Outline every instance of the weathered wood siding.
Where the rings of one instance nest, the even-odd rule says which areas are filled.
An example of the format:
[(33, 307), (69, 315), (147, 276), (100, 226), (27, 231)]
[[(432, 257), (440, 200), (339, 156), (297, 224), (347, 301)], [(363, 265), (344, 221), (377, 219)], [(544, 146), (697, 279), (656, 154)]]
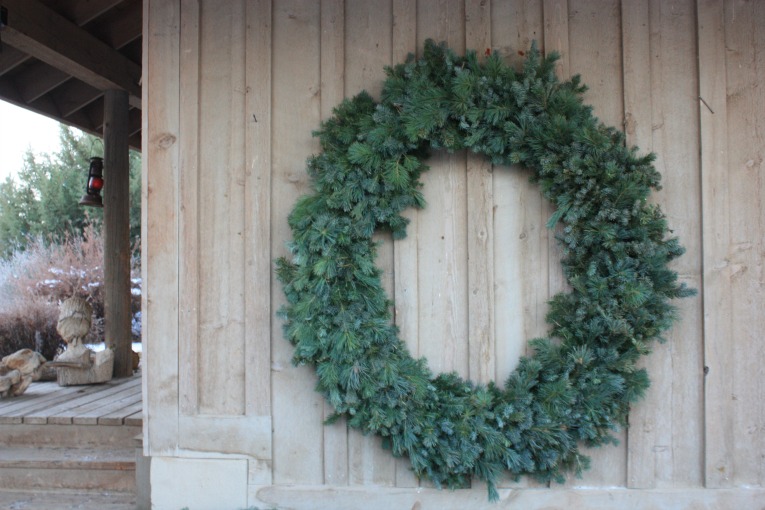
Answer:
[[(702, 0), (297, 0), (251, 1), (145, 0), (144, 244), (146, 452), (156, 457), (233, 458), (248, 460), (249, 503), (319, 501), (327, 493), (304, 491), (305, 486), (369, 487), (370, 500), (407, 494), (420, 485), (403, 462), (382, 451), (377, 440), (346, 430), (345, 424), (321, 425), (331, 410), (313, 390), (315, 378), (311, 368), (295, 368), (276, 313), (284, 301), (271, 261), (286, 253), (288, 211), (308, 186), (304, 160), (319, 148), (311, 133), (339, 101), (364, 89), (378, 94), (385, 68), (422, 49), (425, 38), (446, 41), (453, 50), (498, 51), (518, 63), (534, 39), (543, 51), (560, 51), (559, 75), (580, 74), (589, 88), (585, 98), (603, 122), (624, 129), (630, 143), (657, 154), (664, 187), (655, 197), (688, 251), (675, 265), (683, 281), (700, 290), (698, 296), (677, 303), (682, 319), (646, 361), (653, 388), (630, 416), (630, 428), (619, 435), (621, 445), (592, 451), (593, 468), (539, 501), (570, 501), (577, 487), (645, 489), (661, 502), (662, 491), (682, 489), (714, 503), (733, 494), (704, 488), (762, 488), (765, 481), (765, 239), (765, 2)], [(545, 224), (552, 211), (522, 168), (494, 167), (475, 155), (436, 153), (424, 178), (428, 209), (410, 213), (409, 237), (399, 242), (383, 239), (379, 262), (385, 270), (385, 285), (395, 300), (395, 320), (414, 355), (427, 357), (434, 370), (452, 370), (478, 381), (504, 380), (527, 349), (526, 339), (545, 334), (546, 301), (566, 285), (559, 266), (559, 250)], [(483, 486), (458, 496), (454, 501), (483, 501)], [(506, 488), (540, 487), (531, 481), (508, 482)], [(349, 489), (349, 506), (362, 494)], [(600, 508), (595, 491), (590, 508)]]

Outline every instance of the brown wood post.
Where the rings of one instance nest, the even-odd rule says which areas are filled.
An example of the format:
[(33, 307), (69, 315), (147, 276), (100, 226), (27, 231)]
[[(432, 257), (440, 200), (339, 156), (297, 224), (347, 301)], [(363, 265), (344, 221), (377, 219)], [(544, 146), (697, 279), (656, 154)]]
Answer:
[(108, 348), (112, 348), (115, 354), (114, 377), (126, 377), (132, 375), (130, 288), (129, 197), (128, 98), (127, 92), (122, 90), (109, 90), (105, 92), (104, 126), (103, 130), (104, 150), (104, 273), (105, 295), (105, 341)]

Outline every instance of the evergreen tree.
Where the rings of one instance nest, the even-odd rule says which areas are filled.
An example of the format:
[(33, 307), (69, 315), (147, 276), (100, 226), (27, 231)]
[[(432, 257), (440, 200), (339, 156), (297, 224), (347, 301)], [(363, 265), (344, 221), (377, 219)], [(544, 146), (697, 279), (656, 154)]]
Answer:
[[(62, 125), (60, 135), (61, 149), (53, 154), (35, 154), (31, 150), (26, 153), (23, 167), (15, 178), (10, 176), (0, 184), (0, 256), (7, 257), (15, 250), (25, 248), (31, 239), (41, 237), (47, 241), (56, 242), (68, 235), (81, 236), (84, 228), (91, 223), (101, 225), (103, 210), (79, 206), (79, 201), (84, 192), (90, 156), (95, 155), (94, 149), (100, 149), (100, 141), (92, 135), (79, 133)], [(140, 155), (132, 150), (129, 157), (130, 171), (130, 233), (132, 242), (136, 242), (140, 236), (140, 220), (141, 164)]]

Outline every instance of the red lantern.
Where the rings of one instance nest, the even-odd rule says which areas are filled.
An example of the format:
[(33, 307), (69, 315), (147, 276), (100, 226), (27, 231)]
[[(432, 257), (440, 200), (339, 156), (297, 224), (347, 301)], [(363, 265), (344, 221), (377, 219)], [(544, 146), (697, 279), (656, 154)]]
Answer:
[(88, 179), (86, 189), (86, 193), (81, 199), (79, 203), (80, 205), (96, 207), (103, 207), (103, 203), (101, 193), (104, 185), (103, 170), (103, 159), (99, 157), (92, 157), (90, 160)]

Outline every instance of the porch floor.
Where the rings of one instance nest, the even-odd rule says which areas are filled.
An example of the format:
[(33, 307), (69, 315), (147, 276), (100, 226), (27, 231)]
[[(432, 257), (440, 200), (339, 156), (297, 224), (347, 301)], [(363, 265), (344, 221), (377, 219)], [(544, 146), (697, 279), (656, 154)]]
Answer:
[(32, 383), (25, 393), (20, 396), (0, 399), (0, 424), (70, 425), (111, 425), (142, 426), (142, 416), (141, 375), (139, 373), (131, 377), (113, 380), (106, 383), (94, 385), (60, 387), (55, 381)]

